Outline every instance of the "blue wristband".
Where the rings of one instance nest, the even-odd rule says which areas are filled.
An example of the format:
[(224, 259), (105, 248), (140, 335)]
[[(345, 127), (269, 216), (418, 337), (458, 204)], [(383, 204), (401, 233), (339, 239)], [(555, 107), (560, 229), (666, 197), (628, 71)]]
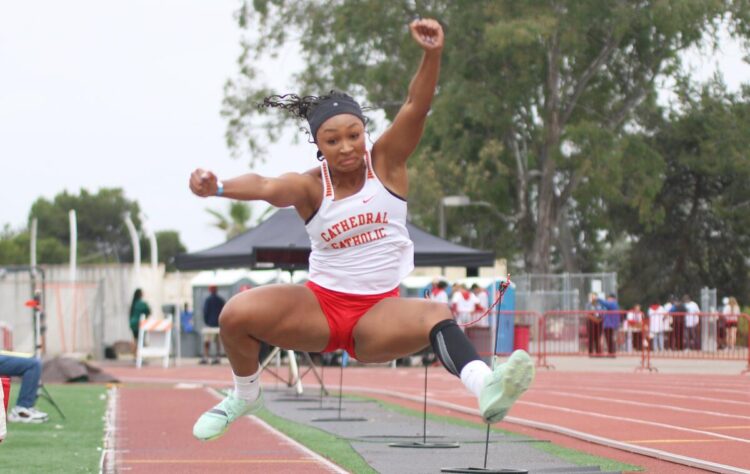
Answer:
[(224, 185), (222, 181), (217, 181), (217, 187), (216, 196), (222, 196), (224, 192)]

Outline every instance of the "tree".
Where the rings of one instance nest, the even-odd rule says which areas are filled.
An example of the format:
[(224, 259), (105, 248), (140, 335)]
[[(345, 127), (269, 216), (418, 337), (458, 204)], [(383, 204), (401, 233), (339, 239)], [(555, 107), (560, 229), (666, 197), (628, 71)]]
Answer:
[(0, 265), (18, 265), (25, 264), (28, 260), (29, 253), (28, 250), (28, 240), (23, 238), (23, 233), (12, 230), (9, 224), (5, 224), (4, 228), (0, 234)]
[[(178, 232), (173, 230), (155, 231), (156, 242), (157, 240), (158, 262), (165, 264), (166, 272), (171, 272), (176, 270), (174, 263), (174, 257), (188, 250), (181, 241)], [(142, 258), (149, 261), (151, 257), (151, 247), (149, 242), (143, 237), (140, 243), (142, 251)]]
[[(447, 40), (440, 85), (421, 145), (412, 159), (411, 172), (432, 182), (416, 182), (410, 193), (412, 219), (434, 228), (437, 203), (444, 194), (462, 194), (490, 203), (498, 210), (508, 209), (503, 220), (494, 220), (495, 249), (510, 257), (518, 251), (521, 265), (528, 271), (545, 272), (558, 268), (574, 271), (585, 267), (601, 246), (598, 235), (612, 201), (638, 209), (644, 222), (652, 219), (647, 210), (661, 185), (653, 151), (633, 131), (641, 127), (639, 109), (651, 110), (656, 100), (657, 77), (674, 75), (680, 68), (679, 53), (700, 42), (726, 18), (735, 34), (747, 34), (750, 5), (740, 0), (663, 1), (540, 0), (521, 2), (511, 0), (459, 1), (438, 0), (381, 2), (377, 0), (303, 1), (245, 1), (237, 16), (241, 27), (259, 34), (258, 40), (243, 40), (240, 76), (226, 85), (224, 113), (228, 120), (227, 140), (236, 151), (246, 146), (258, 152), (257, 129), (275, 130), (281, 117), (260, 121), (255, 104), (270, 91), (257, 83), (256, 57), (281, 48), (292, 38), (299, 38), (305, 68), (296, 79), (300, 93), (318, 93), (333, 88), (348, 90), (394, 119), (420, 52), (410, 44), (405, 22), (417, 14), (439, 18), (446, 28)], [(643, 184), (624, 195), (619, 191), (626, 176)], [(638, 148), (644, 153), (625, 153)]]
[[(69, 210), (76, 209), (78, 262), (82, 263), (131, 262), (133, 258), (131, 239), (124, 222), (124, 213), (129, 212), (136, 228), (141, 228), (139, 204), (124, 197), (122, 189), (101, 188), (95, 195), (84, 189), (77, 196), (64, 191), (58, 194), (50, 201), (44, 198), (36, 199), (28, 216), (38, 219), (37, 260), (39, 264), (52, 264), (67, 263), (69, 259), (70, 232), (69, 225)], [(30, 235), (27, 229), (12, 230), (7, 223), (0, 233), (0, 265), (28, 264), (30, 257)], [(187, 250), (175, 230), (156, 231), (157, 244), (159, 248), (159, 261), (165, 263), (168, 271), (173, 271), (172, 261), (174, 256)], [(150, 246), (145, 236), (140, 235), (142, 259), (150, 258)]]
[(743, 97), (726, 93), (724, 85), (716, 81), (699, 90), (693, 90), (685, 84), (681, 90), (679, 106), (668, 119), (663, 120), (649, 132), (652, 147), (666, 163), (664, 183), (653, 203), (653, 214), (664, 218), (646, 226), (635, 216), (622, 213), (622, 223), (635, 238), (627, 254), (622, 274), (623, 298), (636, 302), (663, 301), (667, 295), (689, 293), (696, 298), (703, 286), (718, 288), (722, 294), (736, 295), (741, 301), (748, 301), (748, 256), (750, 252), (750, 188), (747, 184), (750, 180), (750, 136), (746, 133), (750, 126), (750, 87), (745, 90)]
[(131, 240), (123, 220), (123, 214), (129, 212), (137, 229), (142, 226), (139, 218), (140, 210), (138, 202), (127, 200), (122, 189), (116, 188), (112, 189), (102, 188), (95, 195), (82, 188), (78, 196), (64, 191), (56, 195), (51, 202), (41, 197), (34, 202), (31, 209), (29, 219), (38, 218), (38, 231), (40, 238), (51, 237), (68, 247), (70, 243), (69, 212), (73, 208), (76, 212), (78, 242), (77, 247), (80, 263), (97, 263), (111, 261), (132, 261), (132, 247)]
[[(222, 230), (226, 233), (226, 239), (228, 240), (246, 231), (251, 226), (254, 221), (253, 216), (253, 209), (248, 203), (240, 201), (229, 201), (227, 215), (215, 210), (207, 208), (206, 211), (217, 219), (212, 225)], [(272, 208), (268, 207), (258, 218), (257, 221), (262, 220)]]

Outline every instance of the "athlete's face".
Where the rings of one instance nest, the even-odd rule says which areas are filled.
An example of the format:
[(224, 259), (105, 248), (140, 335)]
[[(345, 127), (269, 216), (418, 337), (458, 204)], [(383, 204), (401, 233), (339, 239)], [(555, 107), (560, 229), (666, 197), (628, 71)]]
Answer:
[(324, 122), (320, 127), (317, 133), (317, 143), (320, 150), (326, 159), (330, 167), (335, 170), (346, 171), (352, 171), (360, 168), (363, 164), (362, 158), (366, 150), (364, 125), (358, 117), (348, 114), (341, 114), (332, 117)]

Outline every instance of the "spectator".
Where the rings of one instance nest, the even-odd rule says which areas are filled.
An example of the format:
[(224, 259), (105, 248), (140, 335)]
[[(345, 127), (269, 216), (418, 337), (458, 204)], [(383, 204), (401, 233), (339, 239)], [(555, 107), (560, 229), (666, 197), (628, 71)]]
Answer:
[(451, 309), (458, 324), (465, 324), (471, 321), (472, 315), (479, 307), (479, 302), (476, 296), (471, 292), (467, 290), (465, 285), (459, 283), (458, 285), (452, 296), (451, 303)]
[(685, 294), (682, 301), (685, 308), (685, 324), (687, 340), (686, 349), (696, 350), (700, 350), (701, 346), (699, 328), (700, 316), (699, 318), (700, 307), (691, 298), (688, 294)]
[(436, 278), (433, 282), (431, 291), (428, 295), (428, 299), (442, 303), (447, 305), (449, 302), (448, 295), (446, 289), (448, 284), (444, 281)]
[[(39, 360), (33, 357), (21, 357), (12, 355), (0, 354), (0, 374), (7, 376), (12, 376), (21, 377), (21, 387), (17, 399), (15, 407), (8, 412), (7, 419), (9, 422), (32, 423), (42, 423), (48, 421), (48, 415), (34, 408), (40, 383), (41, 371), (41, 364)], [(2, 409), (2, 404), (0, 404), (0, 409)]]
[(665, 349), (673, 350), (674, 348), (673, 325), (674, 321), (671, 312), (673, 305), (674, 296), (670, 296), (667, 302), (666, 302), (661, 306), (665, 314), (664, 319), (665, 323), (664, 332), (664, 341)]
[(139, 288), (134, 291), (134, 292), (130, 308), (129, 317), (129, 323), (134, 340), (137, 346), (139, 330), (139, 322), (142, 314), (146, 317), (150, 316), (151, 312), (150, 308), (146, 301), (143, 298), (143, 291)]
[(685, 316), (686, 310), (685, 306), (677, 297), (673, 297), (672, 305), (669, 311), (670, 315), (672, 318), (672, 331), (670, 341), (672, 350), (681, 351), (686, 348), (684, 344), (685, 321)]
[(717, 323), (717, 346), (718, 350), (724, 350), (727, 346), (727, 328), (726, 321), (725, 312), (728, 308), (729, 302), (729, 298), (725, 296), (722, 300), (722, 311), (718, 314)]
[[(480, 287), (478, 284), (474, 283), (469, 290), (476, 296), (478, 303), (477, 309), (472, 316), (473, 320), (474, 319), (480, 318), (487, 310), (489, 306), (489, 297), (488, 293), (485, 289)], [(488, 317), (480, 320), (476, 325), (486, 327), (490, 325), (490, 318)]]
[(723, 307), (722, 312), (726, 320), (727, 334), (727, 346), (729, 350), (734, 350), (736, 344), (736, 340), (738, 324), (738, 319), (741, 312), (739, 305), (735, 297), (729, 297), (728, 304)]
[(650, 305), (648, 309), (649, 329), (649, 333), (652, 340), (652, 349), (655, 351), (663, 351), (665, 348), (665, 343), (664, 338), (667, 325), (667, 315), (663, 307), (659, 303)]
[(210, 294), (204, 302), (203, 311), (203, 317), (206, 328), (215, 328), (216, 330), (204, 333), (204, 341), (203, 356), (200, 361), (200, 364), (208, 364), (208, 360), (211, 342), (214, 342), (215, 348), (215, 355), (210, 364), (219, 364), (221, 355), (221, 346), (220, 337), (218, 332), (219, 324), (219, 316), (225, 304), (225, 300), (217, 294), (218, 290), (216, 285), (211, 285), (208, 287)]
[(642, 349), (642, 313), (640, 304), (636, 304), (627, 314), (624, 326), (626, 337), (626, 350), (629, 354), (633, 349), (640, 350)]
[(601, 307), (607, 311), (603, 316), (603, 327), (609, 355), (614, 357), (616, 350), (616, 332), (620, 326), (621, 314), (617, 313), (620, 309), (618, 302), (614, 293), (610, 293), (605, 300), (599, 299), (598, 301)]
[(601, 315), (596, 311), (604, 309), (599, 303), (599, 299), (597, 293), (591, 293), (589, 296), (589, 301), (586, 306), (586, 310), (590, 312), (586, 316), (586, 325), (588, 340), (588, 352), (590, 356), (601, 354), (601, 340), (602, 326)]

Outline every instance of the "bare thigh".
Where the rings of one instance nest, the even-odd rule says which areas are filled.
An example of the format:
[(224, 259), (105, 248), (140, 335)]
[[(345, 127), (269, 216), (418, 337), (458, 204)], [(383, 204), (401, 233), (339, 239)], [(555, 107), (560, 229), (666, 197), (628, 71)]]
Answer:
[(220, 316), (221, 337), (225, 344), (231, 339), (239, 339), (248, 337), (287, 349), (311, 352), (318, 352), (324, 349), (328, 342), (330, 333), (327, 321), (312, 291), (301, 285), (266, 285), (242, 292), (231, 298), (226, 304)]
[(447, 305), (422, 299), (388, 298), (379, 302), (368, 311), (358, 322), (353, 331), (357, 359), (366, 362), (384, 362), (405, 356), (419, 351), (430, 344), (429, 335), (432, 328), (440, 321), (453, 318)]

